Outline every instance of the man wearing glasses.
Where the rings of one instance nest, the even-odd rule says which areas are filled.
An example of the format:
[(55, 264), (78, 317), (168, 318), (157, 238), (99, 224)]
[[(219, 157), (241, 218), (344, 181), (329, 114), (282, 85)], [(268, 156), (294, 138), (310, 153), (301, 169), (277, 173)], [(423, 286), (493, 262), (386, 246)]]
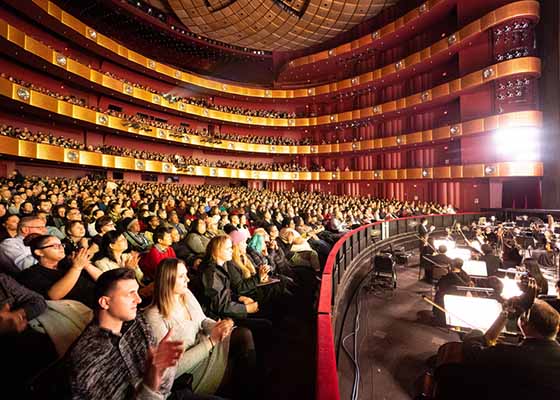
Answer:
[(0, 243), (0, 272), (4, 272), (12, 276), (17, 276), (23, 270), (37, 263), (31, 252), (30, 247), (26, 246), (24, 242), (25, 238), (32, 234), (46, 234), (47, 232), (45, 221), (36, 216), (28, 216), (22, 218), (18, 225), (18, 233), (16, 237), (7, 239)]

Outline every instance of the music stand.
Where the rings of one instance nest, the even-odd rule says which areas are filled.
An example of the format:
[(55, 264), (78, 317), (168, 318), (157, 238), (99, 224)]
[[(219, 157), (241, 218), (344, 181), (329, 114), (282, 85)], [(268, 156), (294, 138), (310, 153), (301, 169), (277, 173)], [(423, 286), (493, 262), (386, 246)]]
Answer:
[(502, 311), (502, 306), (497, 300), (493, 299), (478, 297), (468, 297), (448, 294), (444, 296), (444, 308), (448, 311), (446, 314), (446, 324), (451, 327), (455, 327), (471, 329), (478, 329), (484, 332), (489, 329)]
[(488, 275), (486, 261), (466, 260), (463, 265), (462, 269), (470, 276), (479, 277), (487, 277)]

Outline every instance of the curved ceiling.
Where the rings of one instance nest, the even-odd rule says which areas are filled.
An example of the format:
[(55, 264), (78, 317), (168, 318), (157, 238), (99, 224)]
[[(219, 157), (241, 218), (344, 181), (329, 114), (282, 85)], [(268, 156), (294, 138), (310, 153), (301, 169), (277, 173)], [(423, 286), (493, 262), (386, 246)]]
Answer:
[(287, 51), (301, 49), (320, 44), (372, 17), (386, 7), (394, 4), (397, 0), (149, 0), (153, 6), (172, 10), (187, 28), (193, 32), (215, 40), (243, 47), (272, 51)]

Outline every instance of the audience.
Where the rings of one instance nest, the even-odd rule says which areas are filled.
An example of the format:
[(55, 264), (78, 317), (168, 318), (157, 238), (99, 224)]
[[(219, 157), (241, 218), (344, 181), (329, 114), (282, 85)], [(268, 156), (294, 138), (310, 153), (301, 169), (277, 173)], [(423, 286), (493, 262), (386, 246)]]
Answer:
[[(265, 348), (273, 326), (262, 315), (279, 322), (278, 318), (312, 307), (317, 285), (316, 274), (324, 265), (323, 252), (327, 253), (339, 236), (325, 228), (334, 215), (361, 223), (373, 222), (379, 210), (388, 209), (397, 216), (443, 211), (443, 207), (436, 204), (291, 191), (281, 192), (222, 186), (191, 186), (145, 182), (120, 182), (89, 178), (73, 179), (26, 177), (16, 172), (10, 178), (0, 180), (0, 210), (6, 237), (0, 245), (0, 268), (17, 278), (36, 299), (48, 298), (49, 311), (61, 300), (77, 301), (96, 311), (96, 318), (67, 354), (73, 398), (125, 398), (124, 392), (133, 387), (149, 397), (222, 395), (235, 399), (255, 398), (255, 349)], [(0, 327), (5, 322), (11, 331), (30, 332), (27, 323), (36, 313), (27, 312), (22, 321), (14, 312), (23, 307), (12, 304), (0, 311)], [(154, 365), (149, 348), (159, 340), (164, 348), (175, 347), (174, 361), (162, 368)], [(44, 345), (46, 358), (29, 367), (32, 372), (44, 366), (55, 357), (49, 352), (56, 338), (25, 333), (37, 345)], [(142, 316), (136, 316), (136, 307), (141, 302), (152, 305), (146, 315), (151, 325), (147, 325)], [(195, 395), (186, 390), (190, 374)], [(88, 360), (97, 360), (101, 353), (107, 357), (91, 366)], [(177, 339), (183, 344), (179, 347), (168, 345)], [(16, 385), (31, 376), (26, 371)], [(106, 278), (95, 286), (102, 272)], [(125, 346), (137, 349), (132, 353)]]

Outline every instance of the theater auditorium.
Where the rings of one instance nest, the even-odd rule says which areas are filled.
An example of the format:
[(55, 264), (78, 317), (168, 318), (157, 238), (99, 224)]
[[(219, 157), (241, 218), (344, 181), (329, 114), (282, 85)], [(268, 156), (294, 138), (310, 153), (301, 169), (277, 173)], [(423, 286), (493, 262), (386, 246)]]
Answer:
[(0, 399), (46, 400), (379, 400), (544, 399), (560, 397), (560, 3), (556, 0), (5, 0), (0, 3), (0, 361)]

